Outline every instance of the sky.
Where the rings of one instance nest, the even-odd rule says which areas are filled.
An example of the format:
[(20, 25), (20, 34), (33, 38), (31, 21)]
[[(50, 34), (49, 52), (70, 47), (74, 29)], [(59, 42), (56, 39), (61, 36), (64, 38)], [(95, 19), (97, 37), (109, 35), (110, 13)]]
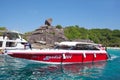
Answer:
[(112, 30), (119, 29), (120, 31), (120, 0), (0, 0), (0, 27), (5, 27), (10, 30), (16, 30), (23, 33), (31, 31), (33, 31), (43, 25), (46, 19), (51, 18), (53, 19), (52, 26), (60, 25), (64, 27), (69, 26), (79, 25), (77, 26), (83, 27), (87, 29), (100, 28), (100, 29), (107, 28)]

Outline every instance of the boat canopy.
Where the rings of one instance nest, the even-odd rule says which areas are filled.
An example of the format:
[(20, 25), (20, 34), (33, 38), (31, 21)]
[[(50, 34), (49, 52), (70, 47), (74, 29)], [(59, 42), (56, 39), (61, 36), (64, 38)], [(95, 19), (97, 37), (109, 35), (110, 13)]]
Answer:
[(70, 50), (100, 50), (100, 47), (99, 49), (98, 44), (85, 42), (62, 42), (58, 44), (55, 48), (55, 49), (59, 49)]
[(64, 46), (75, 46), (81, 44), (87, 44), (91, 45), (89, 44), (94, 45), (98, 45), (94, 43), (82, 42), (63, 42), (56, 44), (60, 46), (66, 45)]

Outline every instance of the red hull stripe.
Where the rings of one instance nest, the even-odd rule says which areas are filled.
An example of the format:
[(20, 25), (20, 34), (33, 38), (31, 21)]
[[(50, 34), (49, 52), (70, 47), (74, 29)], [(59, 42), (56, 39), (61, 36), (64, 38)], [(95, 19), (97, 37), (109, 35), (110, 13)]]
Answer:
[(64, 53), (63, 54), (61, 53), (62, 54), (58, 53), (50, 54), (52, 53), (48, 54), (50, 53), (45, 54), (41, 54), (35, 53), (34, 54), (28, 53), (14, 53), (16, 52), (8, 54), (13, 57), (26, 59), (38, 61), (48, 63), (80, 63), (93, 62), (102, 61), (106, 61), (108, 59), (108, 55), (105, 53), (95, 53), (97, 54), (93, 53), (83, 53), (85, 54), (81, 53)]

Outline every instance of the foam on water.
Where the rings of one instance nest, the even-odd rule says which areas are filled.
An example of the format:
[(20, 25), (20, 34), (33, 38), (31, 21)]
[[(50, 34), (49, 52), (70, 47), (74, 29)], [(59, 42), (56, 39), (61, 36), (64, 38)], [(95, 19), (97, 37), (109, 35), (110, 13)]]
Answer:
[(111, 60), (113, 60), (120, 57), (120, 56), (119, 56), (112, 54), (111, 55), (110, 61)]

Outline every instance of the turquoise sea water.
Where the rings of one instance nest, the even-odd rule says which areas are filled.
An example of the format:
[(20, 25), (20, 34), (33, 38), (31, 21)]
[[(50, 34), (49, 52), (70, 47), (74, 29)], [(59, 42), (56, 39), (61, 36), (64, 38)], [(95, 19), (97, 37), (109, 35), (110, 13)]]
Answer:
[(18, 59), (10, 57), (6, 55), (0, 55), (0, 80), (120, 80), (120, 50), (115, 50), (109, 49), (108, 52), (111, 56), (111, 60), (109, 60), (105, 62), (99, 62), (92, 64), (93, 63), (81, 64), (61, 65), (55, 65), (41, 64), (39, 63), (26, 60)]

